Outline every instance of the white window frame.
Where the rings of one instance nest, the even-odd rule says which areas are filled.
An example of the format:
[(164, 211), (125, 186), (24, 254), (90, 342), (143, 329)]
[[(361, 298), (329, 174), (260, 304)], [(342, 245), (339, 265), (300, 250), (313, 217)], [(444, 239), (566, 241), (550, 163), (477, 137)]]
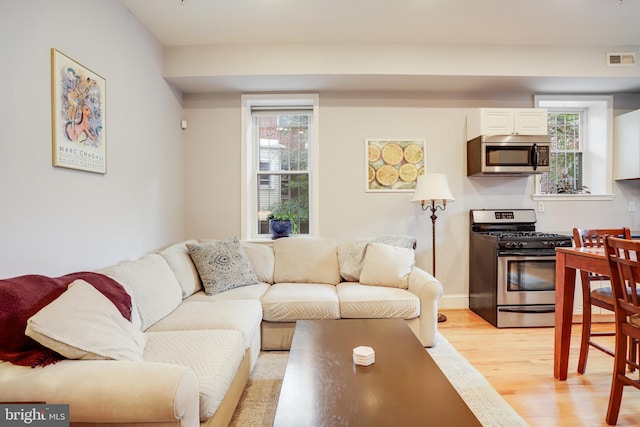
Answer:
[(256, 160), (258, 155), (256, 146), (252, 145), (252, 117), (251, 113), (252, 107), (293, 107), (297, 106), (312, 107), (312, 127), (310, 132), (309, 149), (309, 236), (318, 236), (320, 231), (318, 208), (319, 184), (318, 174), (319, 166), (319, 94), (248, 94), (241, 97), (241, 160), (241, 240), (258, 241), (266, 240), (265, 235), (260, 235), (257, 226), (258, 222), (256, 216), (258, 211), (257, 206), (257, 169), (260, 165)]
[(615, 196), (612, 192), (613, 180), (613, 96), (607, 95), (535, 95), (534, 100), (535, 107), (549, 110), (560, 109), (584, 109), (586, 113), (586, 127), (583, 131), (584, 139), (581, 143), (583, 152), (583, 184), (590, 188), (591, 194), (540, 194), (540, 175), (535, 176), (535, 191), (532, 197), (535, 201), (584, 200), (595, 200), (599, 201), (612, 200)]

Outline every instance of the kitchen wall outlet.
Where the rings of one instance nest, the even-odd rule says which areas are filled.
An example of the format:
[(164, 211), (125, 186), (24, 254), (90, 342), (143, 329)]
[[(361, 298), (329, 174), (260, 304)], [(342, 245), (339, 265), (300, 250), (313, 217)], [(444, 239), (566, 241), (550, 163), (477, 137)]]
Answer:
[(629, 201), (628, 206), (628, 211), (631, 212), (635, 212), (636, 210), (636, 208), (635, 201)]
[(537, 212), (542, 213), (545, 211), (545, 206), (544, 202), (538, 202), (537, 205)]

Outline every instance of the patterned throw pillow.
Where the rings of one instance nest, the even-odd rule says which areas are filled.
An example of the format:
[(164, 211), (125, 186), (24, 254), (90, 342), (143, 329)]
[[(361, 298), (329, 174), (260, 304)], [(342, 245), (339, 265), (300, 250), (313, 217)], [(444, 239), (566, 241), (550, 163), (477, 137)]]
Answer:
[(205, 243), (187, 244), (187, 248), (203, 283), (204, 290), (207, 295), (218, 294), (237, 287), (259, 283), (258, 279), (247, 256), (243, 251), (238, 238), (229, 238), (231, 239), (213, 241)]

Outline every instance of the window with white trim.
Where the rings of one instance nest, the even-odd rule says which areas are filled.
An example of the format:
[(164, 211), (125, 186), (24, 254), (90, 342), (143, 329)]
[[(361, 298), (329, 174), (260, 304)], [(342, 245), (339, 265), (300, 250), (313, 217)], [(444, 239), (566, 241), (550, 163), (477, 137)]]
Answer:
[(612, 200), (612, 132), (613, 126), (612, 97), (596, 95), (541, 95), (535, 97), (535, 107), (546, 108), (548, 112), (548, 131), (552, 141), (550, 163), (551, 171), (536, 176), (536, 186), (534, 200), (551, 200), (583, 198), (593, 200)]
[(269, 215), (279, 213), (292, 215), (295, 222), (294, 229), (300, 234), (317, 234), (317, 219), (314, 208), (317, 191), (315, 185), (317, 138), (317, 96), (306, 95), (302, 96), (245, 95), (243, 99), (243, 178), (242, 235), (244, 239), (263, 239), (269, 237)]
[(590, 192), (588, 188), (582, 184), (583, 170), (583, 152), (582, 148), (583, 132), (583, 124), (586, 114), (585, 109), (548, 111), (548, 133), (551, 140), (550, 165), (550, 171), (541, 175), (540, 180), (540, 193), (545, 194), (584, 194)]

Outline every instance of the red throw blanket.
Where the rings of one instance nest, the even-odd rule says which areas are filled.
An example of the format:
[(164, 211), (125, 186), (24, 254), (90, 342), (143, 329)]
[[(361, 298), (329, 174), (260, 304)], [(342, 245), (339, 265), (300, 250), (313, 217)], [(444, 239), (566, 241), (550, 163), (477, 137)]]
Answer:
[(107, 276), (91, 272), (79, 272), (55, 278), (38, 275), (29, 275), (0, 280), (0, 360), (8, 361), (17, 365), (36, 367), (54, 363), (65, 357), (43, 346), (31, 338), (25, 335), (25, 330), (28, 319), (63, 293), (71, 282), (80, 279), (84, 280), (92, 285), (105, 296), (110, 299), (127, 320), (131, 320), (131, 298), (120, 284)]

